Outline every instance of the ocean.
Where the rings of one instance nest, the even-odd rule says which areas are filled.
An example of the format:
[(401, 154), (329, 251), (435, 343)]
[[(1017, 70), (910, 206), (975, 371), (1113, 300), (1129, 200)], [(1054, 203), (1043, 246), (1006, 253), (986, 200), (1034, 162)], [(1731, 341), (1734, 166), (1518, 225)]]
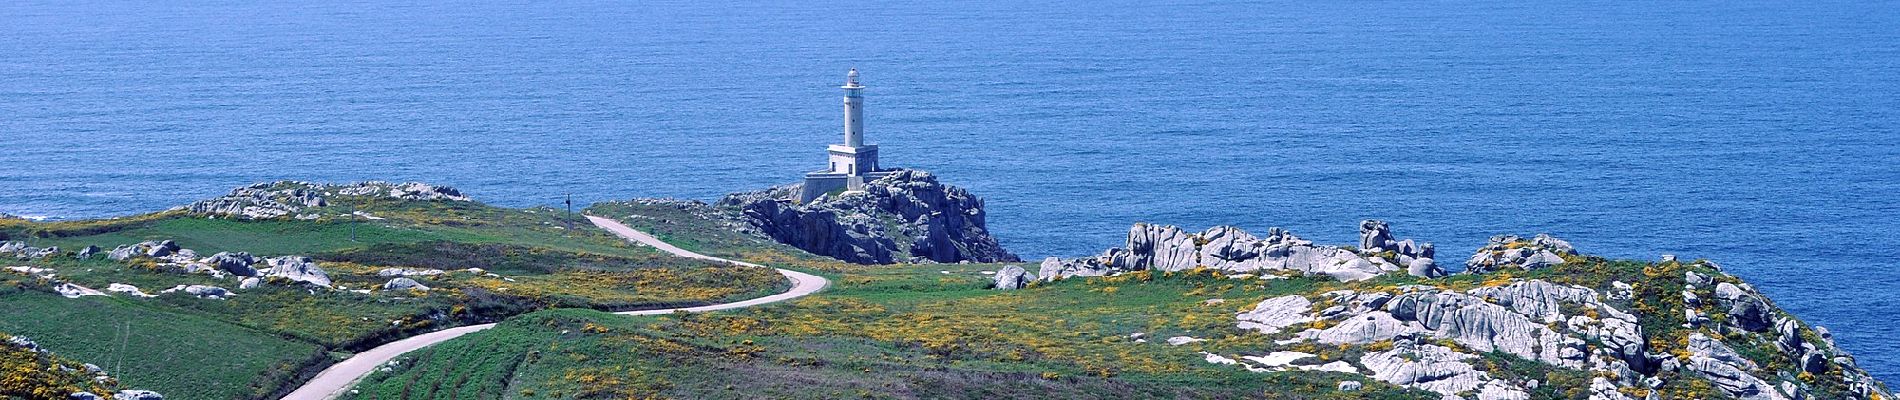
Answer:
[(1669, 254), (1717, 261), (1808, 322), (1825, 326), (1878, 377), (1900, 383), (1900, 232), (1900, 3), (1852, 1), (1635, 2), (1593, 1), (1439, 2), (1072, 1), (1060, 2), (495, 1), (129, 2), (13, 0), (0, 10), (0, 212), (43, 218), (95, 218), (157, 211), (263, 180), (416, 180), (459, 187), (482, 201), (507, 206), (557, 205), (569, 193), (580, 203), (639, 197), (714, 199), (724, 193), (789, 183), (825, 165), (823, 147), (841, 136), (840, 84), (848, 67), (864, 71), (869, 141), (882, 144), (883, 164), (928, 170), (987, 199), (991, 229), (1006, 247), (1028, 259), (1089, 255), (1120, 244), (1129, 224), (1139, 221), (1203, 228), (1227, 223), (1259, 232), (1276, 225), (1322, 243), (1353, 243), (1360, 219), (1388, 219), (1399, 237), (1435, 242), (1445, 264), (1456, 264), (1493, 234), (1550, 232), (1593, 254), (1648, 260)]

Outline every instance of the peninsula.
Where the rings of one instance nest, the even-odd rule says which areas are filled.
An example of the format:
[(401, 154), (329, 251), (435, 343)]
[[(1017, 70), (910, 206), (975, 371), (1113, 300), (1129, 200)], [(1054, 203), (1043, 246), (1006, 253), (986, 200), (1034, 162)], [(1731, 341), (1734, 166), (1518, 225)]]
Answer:
[(845, 140), (828, 148), (829, 164), (800, 183), (732, 194), (712, 203), (669, 198), (594, 203), (576, 214), (554, 208), (509, 208), (484, 204), (454, 188), (420, 183), (263, 182), (165, 211), (110, 219), (44, 222), (0, 217), (0, 372), (0, 396), (33, 399), (178, 399), (1014, 398), (1557, 399), (1892, 399), (1892, 392), (1835, 343), (1830, 332), (1789, 313), (1715, 261), (1664, 256), (1650, 260), (1610, 259), (1551, 235), (1499, 235), (1468, 254), (1401, 237), (1383, 220), (1357, 221), (1357, 243), (1319, 244), (1277, 227), (1258, 234), (1226, 225), (1197, 230), (1136, 222), (1122, 244), (1095, 255), (1024, 263), (993, 239), (981, 198), (923, 171), (880, 167), (876, 146), (863, 142), (863, 84), (854, 69), (845, 81)]

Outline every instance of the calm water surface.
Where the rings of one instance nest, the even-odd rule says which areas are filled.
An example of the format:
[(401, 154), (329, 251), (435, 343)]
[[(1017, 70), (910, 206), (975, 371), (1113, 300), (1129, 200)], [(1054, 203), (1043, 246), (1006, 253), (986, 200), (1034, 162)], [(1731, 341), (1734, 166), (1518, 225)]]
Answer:
[(1900, 381), (1900, 344), (1893, 321), (1900, 313), (1900, 133), (1900, 6), (1892, 2), (1194, 2), (1190, 1), (910, 2), (136, 2), (14, 0), (0, 5), (0, 212), (55, 218), (103, 217), (159, 210), (260, 180), (419, 180), (459, 186), (487, 202), (513, 206), (557, 204), (564, 192), (586, 201), (663, 196), (712, 199), (721, 193), (788, 182), (823, 165), (823, 145), (838, 140), (841, 73), (860, 67), (869, 86), (869, 138), (884, 145), (885, 164), (927, 169), (988, 198), (993, 228), (1007, 247), (1027, 257), (1085, 255), (1119, 244), (1129, 222), (1286, 228), (1321, 242), (1353, 242), (1360, 218), (1387, 218), (1400, 236), (1429, 240), (1456, 260), (1494, 234), (1551, 232), (1595, 254), (1652, 259), (1663, 253), (1717, 260), (1808, 321), (1831, 327), (1868, 368), (1890, 382)]

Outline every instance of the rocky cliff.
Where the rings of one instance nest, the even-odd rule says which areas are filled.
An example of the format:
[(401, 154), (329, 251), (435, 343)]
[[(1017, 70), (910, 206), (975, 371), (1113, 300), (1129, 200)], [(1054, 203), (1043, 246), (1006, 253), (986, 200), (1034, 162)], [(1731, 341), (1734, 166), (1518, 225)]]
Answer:
[[(1299, 276), (1326, 276), (1343, 282), (1306, 293), (1271, 297), (1237, 311), (1233, 326), (1256, 337), (1253, 350), (1206, 355), (1207, 361), (1258, 372), (1309, 370), (1340, 372), (1460, 399), (1582, 398), (1608, 400), (1687, 398), (1765, 400), (1836, 399), (1891, 399), (1891, 391), (1856, 365), (1853, 356), (1836, 346), (1826, 328), (1805, 324), (1712, 262), (1610, 260), (1581, 254), (1569, 243), (1543, 234), (1529, 239), (1511, 235), (1498, 236), (1472, 254), (1463, 273), (1447, 276), (1432, 262), (1433, 246), (1394, 240), (1385, 222), (1365, 221), (1358, 247), (1315, 245), (1276, 228), (1262, 239), (1228, 226), (1191, 234), (1173, 226), (1134, 225), (1126, 246), (1095, 257), (1043, 262), (1041, 279), (1191, 270), (1262, 283)], [(999, 272), (997, 288), (1035, 290), (1016, 283), (1021, 271), (1006, 279)], [(1363, 383), (1345, 379), (1339, 390), (1358, 388)]]
[(884, 264), (896, 262), (993, 262), (1018, 261), (1017, 257), (1002, 248), (987, 230), (983, 201), (961, 188), (940, 183), (934, 175), (924, 171), (904, 170), (867, 184), (865, 190), (824, 196), (802, 205), (792, 200), (801, 188), (798, 184), (775, 187), (767, 190), (731, 194), (719, 201), (716, 206), (736, 210), (740, 219), (759, 233), (775, 240), (810, 252), (860, 264)]

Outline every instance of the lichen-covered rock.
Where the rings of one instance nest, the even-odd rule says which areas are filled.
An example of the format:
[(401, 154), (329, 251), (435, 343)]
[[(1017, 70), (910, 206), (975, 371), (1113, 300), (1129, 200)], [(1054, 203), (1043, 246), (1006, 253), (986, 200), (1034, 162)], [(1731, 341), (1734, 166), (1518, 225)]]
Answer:
[(228, 290), (219, 287), (203, 285), (178, 285), (178, 286), (158, 292), (162, 294), (177, 292), (182, 292), (196, 297), (208, 299), (225, 299), (232, 295)]
[[(1177, 227), (1137, 223), (1130, 228), (1125, 247), (1108, 250), (1100, 256), (1069, 260), (1050, 259), (1043, 263), (1042, 276), (1046, 281), (1071, 276), (1099, 276), (1118, 272), (1148, 270), (1177, 271), (1202, 267), (1233, 273), (1253, 273), (1258, 271), (1289, 270), (1311, 275), (1327, 275), (1343, 281), (1363, 280), (1394, 271), (1404, 270), (1418, 276), (1435, 277), (1444, 275), (1431, 258), (1431, 245), (1418, 246), (1409, 240), (1392, 242), (1374, 251), (1356, 251), (1345, 247), (1315, 245), (1279, 228), (1271, 228), (1264, 237), (1256, 237), (1236, 227), (1217, 226), (1197, 234), (1187, 232)], [(1362, 242), (1389, 241), (1390, 232), (1384, 222), (1368, 220), (1362, 223), (1362, 228), (1371, 230)]]
[(93, 245), (89, 245), (82, 248), (75, 253), (74, 257), (78, 259), (89, 259), (98, 254), (101, 249), (97, 246)]
[(1455, 396), (1459, 393), (1478, 389), (1491, 379), (1488, 373), (1476, 370), (1474, 366), (1464, 361), (1478, 356), (1458, 352), (1446, 347), (1427, 344), (1420, 345), (1409, 342), (1399, 342), (1390, 350), (1365, 353), (1359, 360), (1371, 373), (1372, 378), (1392, 384), (1422, 389), (1448, 396)]
[(114, 400), (163, 400), (163, 396), (155, 392), (143, 390), (122, 390), (114, 394)]
[(414, 290), (427, 291), (431, 288), (413, 279), (405, 277), (397, 277), (386, 282), (382, 287), (384, 291)]
[(60, 254), (60, 249), (56, 246), (41, 248), (33, 247), (24, 242), (16, 241), (0, 241), (0, 255), (12, 255), (21, 260), (32, 260), (44, 258)]
[(395, 268), (386, 268), (378, 271), (377, 275), (380, 277), (401, 277), (420, 276), (424, 277), (444, 275), (447, 272), (437, 269), (417, 269)]
[(137, 297), (153, 297), (155, 296), (144, 292), (139, 288), (132, 285), (120, 283), (112, 283), (107, 286), (106, 291), (121, 293)]
[(54, 286), (55, 291), (64, 297), (69, 298), (76, 298), (88, 296), (104, 296), (108, 294), (96, 290), (70, 283), (59, 283)]
[(453, 188), (414, 182), (394, 183), (375, 181), (347, 184), (323, 184), (293, 181), (280, 181), (240, 187), (221, 197), (198, 201), (180, 208), (194, 214), (250, 219), (267, 219), (298, 215), (307, 209), (330, 205), (330, 199), (340, 196), (380, 198), (417, 201), (470, 201), (462, 193)]
[(0, 241), (0, 254), (16, 254), (28, 248), (28, 244), (21, 241)]
[(1016, 265), (1009, 265), (996, 272), (993, 278), (993, 287), (998, 290), (1011, 290), (1020, 289), (1026, 286), (1030, 282), (1036, 280), (1035, 276), (1029, 273), (1021, 267)]
[(271, 267), (259, 271), (261, 276), (287, 279), (291, 281), (307, 283), (327, 288), (331, 287), (331, 280), (323, 270), (309, 257), (297, 256), (285, 256), (270, 258), (265, 261)]
[(1267, 299), (1256, 305), (1254, 309), (1237, 314), (1238, 328), (1248, 330), (1253, 330), (1268, 334), (1277, 332), (1286, 327), (1312, 321), (1311, 312), (1312, 302), (1302, 295), (1288, 295)]
[(1477, 250), (1466, 263), (1466, 273), (1484, 273), (1508, 266), (1515, 266), (1527, 270), (1543, 268), (1565, 263), (1563, 256), (1575, 255), (1577, 250), (1567, 242), (1542, 233), (1529, 240), (1514, 235), (1501, 235), (1492, 237), (1487, 245)]
[(242, 277), (256, 276), (258, 271), (252, 266), (258, 262), (257, 258), (246, 252), (220, 252), (199, 261), (214, 269)]
[(159, 241), (146, 241), (135, 244), (118, 246), (107, 255), (110, 260), (120, 261), (137, 257), (148, 257), (152, 258), (170, 256), (181, 249), (173, 240), (161, 240)]
[(736, 209), (755, 230), (775, 240), (810, 252), (860, 264), (884, 264), (907, 260), (926, 260), (945, 263), (962, 262), (1012, 262), (1021, 260), (1002, 248), (987, 230), (983, 201), (961, 188), (942, 184), (930, 172), (902, 170), (866, 184), (862, 192), (822, 197), (806, 204), (798, 204), (792, 198), (800, 191), (797, 184), (754, 192), (736, 193), (725, 197), (716, 205)]

